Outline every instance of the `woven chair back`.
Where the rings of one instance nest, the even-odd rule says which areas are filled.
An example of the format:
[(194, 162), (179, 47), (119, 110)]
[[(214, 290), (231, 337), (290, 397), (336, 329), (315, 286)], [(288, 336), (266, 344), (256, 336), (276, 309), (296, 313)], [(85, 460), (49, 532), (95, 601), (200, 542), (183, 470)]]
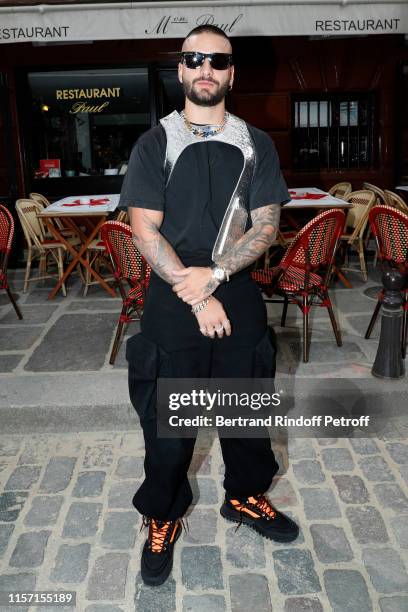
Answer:
[(343, 199), (352, 191), (352, 187), (351, 183), (347, 182), (341, 182), (334, 185), (329, 189), (329, 193), (335, 197), (342, 199)]
[(380, 260), (385, 260), (397, 264), (404, 264), (408, 270), (408, 215), (390, 206), (382, 205), (373, 207), (369, 214), (370, 225), (377, 242)]
[(41, 212), (43, 208), (39, 203), (29, 199), (19, 199), (16, 203), (16, 208), (23, 230), (26, 239), (28, 244), (32, 246), (33, 242), (37, 247), (42, 248), (41, 243), (44, 239), (45, 233), (43, 224), (38, 217), (37, 214)]
[[(8, 209), (1, 205), (0, 206), (0, 253), (8, 253), (10, 250), (14, 232), (14, 221), (12, 216)], [(0, 262), (1, 260), (1, 254), (0, 256)]]
[(385, 201), (386, 204), (395, 208), (403, 212), (408, 214), (408, 206), (401, 196), (400, 196), (394, 192), (389, 190), (385, 190), (386, 202)]
[(9, 210), (2, 205), (0, 205), (0, 287), (2, 284), (2, 273), (5, 274), (8, 256), (10, 251), (14, 232), (14, 220)]
[(368, 190), (373, 192), (376, 196), (376, 204), (379, 205), (383, 204), (387, 204), (387, 197), (384, 191), (380, 188), (368, 182), (364, 182), (363, 185), (363, 190)]
[(125, 223), (125, 224), (129, 225), (129, 220), (127, 211), (121, 210), (118, 214), (115, 220), (119, 222)]
[(112, 257), (116, 273), (120, 278), (125, 279), (131, 283), (145, 278), (150, 276), (150, 267), (134, 244), (132, 237), (132, 231), (130, 226), (124, 223), (116, 221), (106, 221), (101, 228), (101, 236), (111, 257)]
[(299, 232), (283, 257), (281, 261), (280, 267), (286, 268), (291, 265), (304, 269), (330, 266), (333, 261), (335, 250), (344, 227), (345, 218), (345, 214), (342, 210), (336, 209), (321, 212), (304, 227)]
[(35, 192), (31, 192), (29, 195), (29, 199), (31, 199), (37, 202), (44, 208), (48, 207), (50, 204), (49, 200), (43, 195)]
[(363, 235), (367, 224), (369, 211), (376, 201), (376, 196), (371, 190), (358, 190), (350, 193), (345, 199), (348, 202), (352, 203), (353, 206), (348, 210), (346, 221), (346, 228), (350, 228), (353, 230), (350, 236), (351, 241)]

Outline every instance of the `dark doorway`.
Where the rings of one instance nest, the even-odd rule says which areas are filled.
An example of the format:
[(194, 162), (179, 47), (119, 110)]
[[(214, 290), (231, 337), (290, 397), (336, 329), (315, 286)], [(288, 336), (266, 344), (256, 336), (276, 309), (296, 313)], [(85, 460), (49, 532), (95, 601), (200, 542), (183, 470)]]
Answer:
[(5, 75), (0, 72), (0, 203), (8, 209), (13, 215), (15, 227), (14, 239), (8, 265), (12, 268), (17, 267), (17, 254), (22, 255), (23, 234), (15, 210), (15, 202), (18, 197), (18, 187), (15, 151), (12, 134), (12, 127), (10, 107), (9, 103), (10, 95)]
[(398, 90), (397, 94), (398, 108), (398, 119), (396, 135), (397, 140), (396, 145), (396, 184), (401, 185), (408, 185), (408, 115), (407, 111), (408, 105), (408, 63), (403, 63), (400, 67), (400, 72), (398, 80)]

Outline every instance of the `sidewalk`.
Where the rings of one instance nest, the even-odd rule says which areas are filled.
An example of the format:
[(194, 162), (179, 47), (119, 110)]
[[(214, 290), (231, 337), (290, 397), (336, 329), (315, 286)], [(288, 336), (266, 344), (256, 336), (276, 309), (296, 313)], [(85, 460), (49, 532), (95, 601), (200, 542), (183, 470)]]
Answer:
[[(69, 297), (47, 301), (48, 289), (34, 286), (25, 297), (21, 292), (20, 270), (14, 283), (25, 321), (17, 321), (2, 292), (0, 298), (0, 590), (76, 590), (77, 610), (88, 612), (215, 612), (256, 610), (260, 612), (366, 612), (371, 611), (392, 612), (408, 610), (408, 419), (389, 427), (376, 439), (357, 437), (357, 430), (352, 439), (295, 438), (280, 429), (272, 443), (281, 469), (269, 495), (275, 505), (295, 518), (303, 528), (300, 538), (289, 546), (262, 540), (254, 531), (226, 523), (218, 513), (222, 497), (222, 461), (218, 442), (210, 431), (200, 434), (190, 475), (196, 497), (188, 517), (190, 532), (184, 534), (176, 548), (172, 578), (156, 590), (142, 585), (139, 573), (140, 552), (146, 532), (139, 534), (140, 518), (130, 503), (143, 474), (143, 441), (136, 416), (129, 405), (123, 343), (114, 368), (107, 363), (120, 302), (92, 286), (86, 299), (77, 280), (69, 286)], [(326, 313), (320, 308), (314, 316), (310, 364), (299, 363), (301, 332), (290, 306), (287, 329), (277, 327), (280, 311), (277, 305), (267, 306), (280, 341), (277, 382), (322, 376), (353, 379), (356, 385), (369, 378), (378, 342), (378, 326), (372, 340), (364, 340), (363, 333), (376, 302), (363, 295), (367, 287), (378, 284), (378, 275), (364, 286), (353, 273), (353, 291), (339, 287), (331, 293), (338, 310), (344, 346), (337, 349)], [(378, 381), (378, 393), (406, 392), (406, 379), (395, 382)], [(137, 323), (127, 328), (130, 335), (138, 331)], [(35, 607), (29, 609), (51, 611), (54, 607)], [(27, 610), (13, 605), (9, 611)]]

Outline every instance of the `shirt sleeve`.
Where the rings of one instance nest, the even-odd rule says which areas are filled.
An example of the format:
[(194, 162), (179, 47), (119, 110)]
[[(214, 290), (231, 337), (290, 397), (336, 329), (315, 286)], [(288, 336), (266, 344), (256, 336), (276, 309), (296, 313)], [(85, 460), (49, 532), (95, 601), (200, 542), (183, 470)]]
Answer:
[[(141, 136), (133, 147), (122, 186), (119, 203), (119, 209), (125, 209), (129, 207), (144, 208), (159, 211), (164, 211), (165, 193), (165, 175), (164, 170), (165, 148), (165, 131), (160, 128), (154, 128)], [(159, 131), (163, 131), (162, 136)]]
[(261, 146), (255, 148), (257, 156), (254, 174), (250, 190), (249, 205), (250, 210), (271, 204), (284, 204), (291, 200), (285, 180), (281, 172), (279, 158), (274, 142), (266, 133), (262, 133), (262, 139)]

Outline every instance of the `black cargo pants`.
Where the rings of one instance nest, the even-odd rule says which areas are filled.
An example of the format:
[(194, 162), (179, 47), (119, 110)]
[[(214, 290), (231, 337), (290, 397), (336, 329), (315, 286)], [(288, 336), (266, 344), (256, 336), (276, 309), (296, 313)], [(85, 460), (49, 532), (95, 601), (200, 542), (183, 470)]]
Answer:
[[(230, 337), (210, 339), (200, 333), (196, 318), (191, 312), (191, 308), (177, 297), (170, 286), (152, 273), (141, 326), (142, 331), (128, 340), (126, 356), (129, 363), (129, 390), (131, 402), (139, 416), (145, 439), (145, 479), (133, 498), (133, 504), (142, 515), (162, 520), (174, 520), (184, 515), (192, 500), (192, 492), (187, 476), (195, 444), (195, 438), (168, 439), (157, 437), (156, 408), (156, 382), (158, 377), (187, 378), (228, 378), (275, 377), (275, 349), (267, 326), (266, 309), (261, 295), (247, 270), (234, 275), (228, 283), (220, 286), (214, 294), (224, 306), (233, 330)], [(261, 438), (219, 438), (225, 467), (224, 489), (236, 497), (245, 497), (266, 492), (278, 468), (272, 451), (269, 437)]]

